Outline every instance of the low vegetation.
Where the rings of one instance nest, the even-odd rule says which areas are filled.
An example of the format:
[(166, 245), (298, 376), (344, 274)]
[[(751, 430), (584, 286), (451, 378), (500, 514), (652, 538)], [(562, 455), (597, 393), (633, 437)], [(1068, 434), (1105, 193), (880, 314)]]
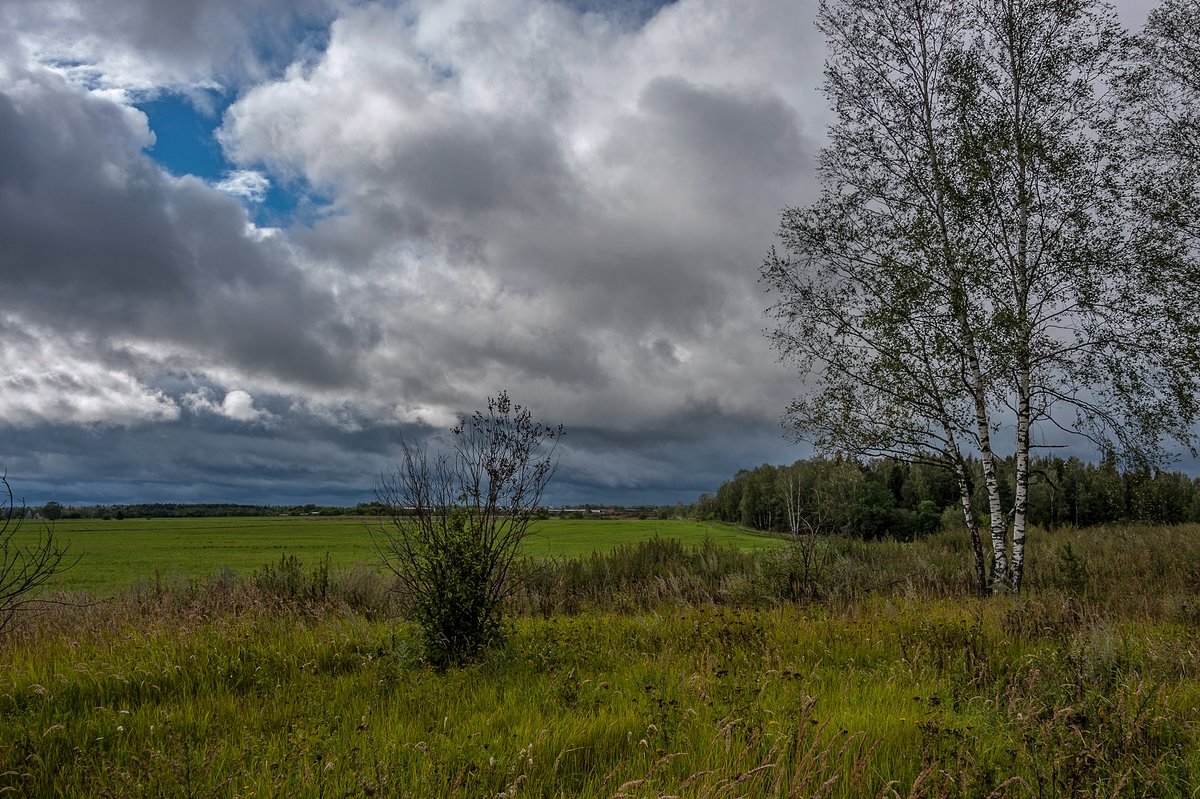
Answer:
[(975, 600), (966, 542), (951, 530), (911, 543), (821, 537), (805, 578), (796, 546), (750, 552), (710, 542), (693, 548), (661, 537), (578, 558), (530, 562), (523, 589), (510, 598), (508, 640), (476, 664), (439, 673), (423, 660), (419, 631), (392, 618), (397, 602), (390, 579), (371, 569), (285, 555), (248, 573), (154, 580), (87, 607), (54, 606), (20, 624), (0, 647), (0, 788), (16, 796), (263, 796), (914, 797), (1187, 796), (1200, 778), (1200, 656), (1194, 632), (1200, 613), (1200, 527), (1119, 527), (1037, 534), (1024, 596)]

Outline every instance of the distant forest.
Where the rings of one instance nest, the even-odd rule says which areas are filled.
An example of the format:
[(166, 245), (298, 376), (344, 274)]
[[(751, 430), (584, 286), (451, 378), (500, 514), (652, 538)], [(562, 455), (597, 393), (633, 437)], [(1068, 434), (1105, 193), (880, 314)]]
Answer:
[[(801, 460), (788, 467), (767, 465), (741, 470), (714, 493), (701, 495), (695, 508), (699, 518), (732, 522), (763, 531), (844, 533), (867, 538), (895, 537), (907, 540), (947, 526), (963, 527), (961, 503), (952, 472), (935, 465), (906, 463), (888, 458), (860, 464), (844, 459)], [(1084, 526), (1124, 520), (1168, 524), (1200, 521), (1200, 482), (1180, 472), (1120, 470), (1114, 457), (1093, 465), (1075, 458), (1032, 458), (1029, 509), (1030, 522), (1041, 527)], [(1012, 508), (1013, 486), (1002, 478), (1000, 488), (1004, 508)], [(980, 477), (971, 488), (979, 497), (975, 507), (988, 507)], [(1012, 475), (1012, 469), (1000, 469), (1000, 475)]]
[(217, 503), (149, 503), (67, 506), (51, 501), (44, 506), (28, 509), (47, 519), (72, 519), (91, 518), (106, 519), (151, 518), (227, 517), (304, 516), (381, 515), (385, 510), (376, 502), (359, 504), (353, 507), (321, 506), (314, 504), (287, 506), (275, 506)]

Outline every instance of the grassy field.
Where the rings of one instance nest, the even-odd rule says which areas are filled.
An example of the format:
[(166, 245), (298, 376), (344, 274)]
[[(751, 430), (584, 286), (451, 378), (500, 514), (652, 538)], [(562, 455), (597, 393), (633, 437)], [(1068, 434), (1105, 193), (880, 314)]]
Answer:
[[(0, 708), (15, 724), (0, 736), (10, 769), (0, 784), (26, 796), (487, 796), (656, 796), (672, 792), (694, 775), (692, 796), (715, 795), (724, 780), (774, 762), (734, 795), (762, 795), (772, 782), (797, 780), (781, 772), (814, 744), (834, 750), (812, 758), (811, 773), (802, 776), (812, 791), (871, 746), (870, 773), (833, 795), (873, 794), (891, 778), (910, 785), (920, 770), (921, 723), (929, 719), (930, 697), (950, 697), (951, 685), (930, 667), (901, 662), (901, 636), (921, 628), (930, 607), (893, 608), (902, 618), (885, 628), (878, 619), (828, 620), (791, 610), (773, 612), (689, 610), (665, 617), (586, 616), (520, 623), (508, 648), (481, 665), (438, 675), (411, 662), (405, 654), (411, 642), (385, 625), (350, 620), (311, 625), (250, 618), (219, 627), (117, 631), (103, 640), (53, 644), (35, 656), (22, 654), (0, 679)], [(970, 622), (961, 612), (939, 607), (935, 612), (949, 629)], [(39, 757), (20, 764), (21, 728)], [(837, 757), (847, 740), (855, 747)]]
[[(238, 517), (214, 518), (95, 520), (60, 520), (54, 524), (54, 534), (70, 544), (72, 556), (79, 555), (79, 564), (62, 575), (55, 587), (107, 596), (129, 587), (136, 581), (161, 578), (206, 576), (227, 568), (240, 575), (280, 560), (282, 555), (294, 555), (305, 563), (315, 563), (327, 554), (335, 570), (375, 560), (370, 529), (381, 520), (350, 517)], [(701, 543), (707, 537), (717, 544), (734, 546), (744, 550), (757, 550), (780, 545), (779, 537), (756, 534), (724, 524), (676, 520), (549, 520), (536, 523), (525, 543), (526, 552), (532, 557), (577, 557), (652, 538), (676, 538), (690, 545)], [(21, 534), (31, 537), (38, 529), (31, 521)]]
[(117, 622), (9, 651), (0, 676), (0, 790), (27, 797), (627, 797), (1072, 797), (1186, 797), (1200, 775), (1197, 655), (1191, 630), (1174, 623), (1137, 624), (1092, 618), (1071, 600), (956, 602), (891, 598), (866, 601), (837, 613), (795, 606), (766, 609), (683, 608), (660, 615), (589, 614), (518, 620), (507, 646), (476, 666), (439, 673), (419, 664), (408, 627), (354, 618), (307, 620), (250, 614), (207, 619)]
[(476, 665), (440, 673), (422, 662), (411, 625), (372, 611), (358, 579), (328, 585), (307, 570), (251, 579), (220, 577), (131, 592), (85, 607), (51, 606), (0, 641), (0, 794), (30, 797), (582, 797), (602, 799), (858, 798), (1193, 797), (1200, 775), (1200, 526), (1037, 531), (1031, 542), (1026, 595), (982, 600), (970, 596), (969, 555), (960, 535), (949, 530), (916, 543), (821, 540), (813, 580), (798, 594), (790, 551), (677, 546), (659, 539), (553, 565), (516, 605), (507, 643)]

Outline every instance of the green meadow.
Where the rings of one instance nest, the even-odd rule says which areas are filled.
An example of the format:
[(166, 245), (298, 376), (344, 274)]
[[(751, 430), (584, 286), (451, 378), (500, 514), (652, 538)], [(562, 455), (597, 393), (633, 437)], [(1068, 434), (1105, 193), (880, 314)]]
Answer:
[[(1040, 799), (1052, 797), (1193, 797), (1200, 774), (1200, 527), (1113, 526), (1037, 533), (1031, 538), (1027, 589), (1021, 597), (973, 598), (968, 552), (961, 532), (947, 530), (913, 543), (830, 537), (805, 550), (720, 527), (672, 522), (558, 522), (542, 525), (530, 554), (551, 555), (511, 599), (507, 641), (473, 665), (439, 672), (423, 661), (417, 630), (395, 612), (387, 580), (371, 569), (338, 567), (368, 557), (370, 537), (353, 521), (314, 519), (63, 523), (57, 532), (91, 544), (91, 569), (119, 563), (96, 590), (138, 583), (95, 602), (47, 606), (7, 631), (0, 646), (0, 795), (22, 797), (508, 797), (627, 799), (770, 797), (778, 799)], [(136, 563), (206, 576), (156, 581)]]
[[(376, 517), (281, 517), (173, 518), (107, 520), (97, 519), (59, 520), (53, 524), (54, 535), (70, 545), (71, 556), (80, 558), (76, 566), (57, 578), (55, 587), (105, 596), (127, 588), (138, 581), (207, 576), (226, 569), (240, 575), (279, 561), (282, 556), (293, 555), (305, 563), (315, 563), (328, 555), (332, 568), (339, 569), (376, 561), (371, 532), (387, 522)], [(679, 520), (640, 520), (564, 519), (535, 522), (525, 542), (525, 553), (534, 558), (579, 557), (656, 537), (677, 539), (688, 545), (698, 545), (707, 538), (715, 544), (753, 551), (781, 545), (780, 537), (748, 531), (727, 524)], [(31, 537), (38, 531), (36, 522), (27, 522), (22, 534)]]

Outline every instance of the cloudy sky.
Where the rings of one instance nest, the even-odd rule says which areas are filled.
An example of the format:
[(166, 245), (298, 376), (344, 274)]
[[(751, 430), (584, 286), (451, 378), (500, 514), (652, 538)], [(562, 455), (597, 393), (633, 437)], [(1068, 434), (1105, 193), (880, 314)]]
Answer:
[[(6, 299), (0, 312), (0, 461), (27, 502), (216, 501), (354, 503), (368, 498), (375, 475), (394, 461), (399, 440), (435, 436), (502, 388), (542, 419), (568, 427), (552, 502), (688, 502), (744, 466), (793, 460), (806, 452), (783, 439), (778, 421), (798, 378), (775, 361), (761, 334), (766, 300), (755, 280), (784, 206), (814, 199), (813, 163), (828, 119), (820, 89), (823, 52), (813, 25), (816, 0), (609, 0), (461, 0), (397, 2), (329, 0), (0, 0), (0, 270)], [(1145, 21), (1145, 3), (1119, 6), (1127, 25)]]

